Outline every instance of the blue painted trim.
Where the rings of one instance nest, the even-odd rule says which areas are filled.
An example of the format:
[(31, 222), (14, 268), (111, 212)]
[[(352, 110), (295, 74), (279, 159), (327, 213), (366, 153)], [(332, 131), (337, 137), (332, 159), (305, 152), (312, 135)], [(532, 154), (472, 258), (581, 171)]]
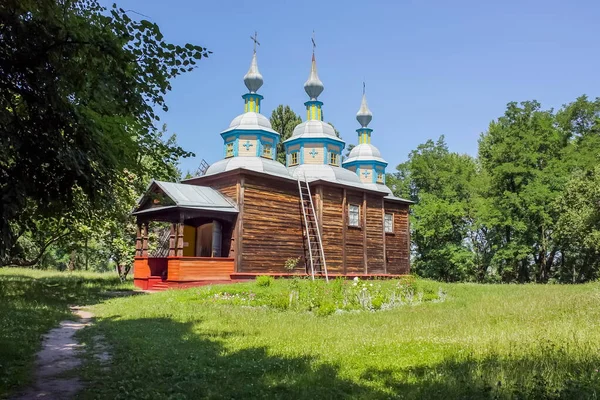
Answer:
[(224, 132), (220, 134), (223, 139), (227, 140), (231, 138), (237, 138), (242, 135), (251, 135), (264, 136), (271, 139), (275, 141), (275, 140), (279, 141), (279, 135), (270, 132), (259, 130), (233, 130), (231, 131)]
[(236, 137), (234, 141), (234, 157), (237, 157), (239, 154), (239, 137)]
[(299, 163), (300, 165), (304, 164), (304, 146), (305, 145), (301, 144), (300, 149), (299, 159)]
[(316, 100), (318, 101), (308, 101), (303, 104), (307, 107), (308, 107), (312, 105), (315, 105), (321, 108), (324, 103), (320, 101)]
[(347, 161), (343, 163), (343, 167), (346, 168), (353, 166), (362, 165), (367, 165), (373, 167), (371, 168), (381, 167), (385, 172), (385, 166), (386, 168), (388, 164), (389, 163), (372, 160), (356, 160), (348, 162)]
[(327, 145), (324, 145), (323, 149), (324, 153), (324, 164), (327, 165), (328, 163), (329, 154), (328, 150)]
[(259, 100), (259, 101), (265, 98), (261, 95), (256, 93), (247, 93), (241, 96), (245, 100), (253, 97)]
[(300, 143), (317, 143), (330, 144), (341, 147), (340, 153), (345, 147), (345, 143), (342, 139), (336, 138), (327, 138), (324, 137), (320, 138), (291, 138), (285, 141), (284, 143), (286, 150), (290, 146)]

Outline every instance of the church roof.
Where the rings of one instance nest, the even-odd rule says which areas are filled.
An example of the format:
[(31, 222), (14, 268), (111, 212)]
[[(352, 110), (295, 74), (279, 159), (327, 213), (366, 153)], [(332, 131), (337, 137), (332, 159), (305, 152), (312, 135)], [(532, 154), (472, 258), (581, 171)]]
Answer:
[(289, 178), (290, 176), (287, 168), (282, 164), (276, 161), (260, 157), (230, 157), (213, 163), (207, 170), (205, 175), (212, 175), (240, 168), (266, 173), (272, 175)]

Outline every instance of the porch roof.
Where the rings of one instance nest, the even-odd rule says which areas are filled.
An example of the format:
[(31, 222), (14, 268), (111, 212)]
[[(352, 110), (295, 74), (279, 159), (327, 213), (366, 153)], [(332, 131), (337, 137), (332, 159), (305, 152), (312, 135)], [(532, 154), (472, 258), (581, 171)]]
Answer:
[[(136, 207), (131, 214), (136, 215), (147, 214), (149, 213), (174, 209), (202, 210), (206, 211), (224, 213), (238, 213), (237, 205), (215, 189), (208, 187), (152, 180), (145, 194), (139, 200)], [(162, 205), (157, 207), (143, 208), (150, 196), (156, 188), (160, 189), (174, 204)]]

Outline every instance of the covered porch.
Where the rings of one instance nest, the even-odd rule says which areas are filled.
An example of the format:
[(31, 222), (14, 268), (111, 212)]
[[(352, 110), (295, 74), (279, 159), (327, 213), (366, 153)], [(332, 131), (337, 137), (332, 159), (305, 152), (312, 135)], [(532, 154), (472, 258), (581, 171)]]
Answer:
[(149, 290), (158, 290), (176, 287), (184, 287), (223, 282), (231, 282), (235, 267), (235, 258), (233, 252), (234, 230), (238, 212), (235, 203), (217, 191), (208, 187), (153, 181), (133, 213), (137, 219), (136, 254), (134, 264), (134, 285), (142, 289)]

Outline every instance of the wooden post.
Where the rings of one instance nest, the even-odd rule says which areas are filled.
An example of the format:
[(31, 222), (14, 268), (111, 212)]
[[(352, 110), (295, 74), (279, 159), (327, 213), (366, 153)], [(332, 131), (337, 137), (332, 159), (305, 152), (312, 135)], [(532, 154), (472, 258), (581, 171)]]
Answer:
[(179, 257), (183, 256), (183, 244), (184, 226), (183, 222), (179, 222), (177, 225), (177, 229), (176, 252), (176, 256)]
[(177, 224), (175, 223), (171, 223), (170, 231), (169, 250), (169, 257), (174, 257), (176, 254), (176, 240)]
[(243, 230), (244, 208), (245, 179), (242, 175), (239, 183), (238, 215), (237, 226), (237, 241), (236, 250), (237, 254), (236, 257), (235, 268), (236, 272), (241, 272), (243, 268)]
[(143, 223), (142, 232), (142, 243), (141, 256), (144, 257), (148, 257), (148, 240), (149, 224), (150, 223), (147, 222)]
[(136, 236), (136, 251), (135, 256), (137, 257), (141, 257), (142, 255), (142, 226), (139, 222), (137, 225)]
[(366, 192), (363, 192), (363, 205), (362, 209), (363, 213), (362, 217), (363, 223), (362, 221), (363, 235), (363, 249), (364, 269), (364, 273), (367, 274), (368, 272), (368, 268), (367, 245), (367, 197)]
[(410, 268), (411, 258), (410, 260), (411, 252), (411, 241), (410, 220), (410, 210), (408, 206), (406, 206), (406, 224), (407, 230), (406, 234), (407, 240), (407, 269), (404, 273), (408, 273), (410, 272)]
[(343, 222), (342, 229), (342, 255), (343, 271), (344, 275), (347, 274), (346, 255), (346, 234), (348, 221), (347, 220), (347, 193), (345, 188), (343, 189), (342, 208), (342, 224)]
[(386, 242), (385, 221), (385, 201), (382, 197), (381, 208), (382, 206), (382, 229), (383, 251), (383, 259), (384, 273), (387, 274), (387, 261), (386, 246)]

